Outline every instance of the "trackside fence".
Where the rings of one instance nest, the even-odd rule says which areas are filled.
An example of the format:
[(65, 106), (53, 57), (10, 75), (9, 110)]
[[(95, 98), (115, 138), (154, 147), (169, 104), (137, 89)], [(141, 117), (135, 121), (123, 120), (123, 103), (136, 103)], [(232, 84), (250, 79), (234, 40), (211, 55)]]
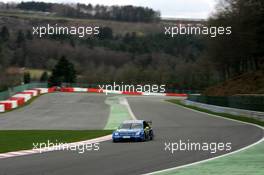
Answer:
[(202, 103), (219, 106), (234, 108), (242, 109), (247, 110), (260, 111), (264, 112), (264, 96), (251, 96), (247, 95), (243, 96), (238, 96), (220, 97), (209, 96), (193, 95), (189, 95), (188, 98), (188, 100), (196, 102)]

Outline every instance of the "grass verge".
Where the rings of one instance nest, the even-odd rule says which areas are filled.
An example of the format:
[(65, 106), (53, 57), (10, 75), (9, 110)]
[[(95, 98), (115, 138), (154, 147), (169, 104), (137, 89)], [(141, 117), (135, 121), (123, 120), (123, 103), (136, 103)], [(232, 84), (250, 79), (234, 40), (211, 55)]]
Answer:
[(57, 143), (67, 143), (74, 142), (91, 139), (107, 135), (112, 133), (112, 130), (1, 130), (0, 133), (0, 153), (22, 150), (32, 149), (33, 147), (33, 143), (43, 143), (41, 142), (47, 143), (48, 139), (50, 142)]
[(37, 79), (37, 80), (41, 78), (41, 77), (44, 72), (48, 72), (46, 73), (50, 76), (51, 75), (51, 71), (50, 71), (43, 69), (39, 69), (27, 68), (26, 67), (25, 72), (29, 72), (31, 76), (31, 79)]
[(110, 106), (110, 112), (109, 116), (108, 121), (104, 129), (111, 129), (113, 130), (117, 128), (122, 122), (122, 121), (131, 119), (132, 117), (130, 115), (126, 106), (122, 104), (120, 104), (119, 97), (120, 96), (116, 96), (112, 97), (108, 97), (105, 102), (107, 104)]
[(181, 106), (185, 107), (202, 112), (203, 112), (219, 116), (226, 118), (237, 120), (249, 123), (256, 124), (262, 126), (264, 126), (264, 121), (257, 120), (257, 119), (244, 116), (232, 115), (233, 114), (221, 113), (215, 112), (205, 109), (190, 105), (183, 104), (180, 100), (174, 99), (170, 99), (172, 100), (165, 100), (167, 101)]
[[(262, 139), (259, 143), (251, 147), (234, 154), (229, 155), (212, 160), (185, 167), (179, 168), (175, 167), (175, 169), (169, 169), (165, 171), (154, 173), (152, 174), (163, 175), (210, 175), (244, 175), (248, 174), (255, 175), (260, 175), (264, 174), (264, 168), (263, 164), (264, 156), (264, 140)], [(216, 115), (221, 117), (233, 119), (241, 121), (255, 124), (263, 126), (263, 122), (255, 119), (248, 118), (248, 117), (232, 115), (224, 113), (219, 113), (188, 105), (183, 104), (180, 100), (166, 100), (175, 104), (192, 109), (203, 112)]]
[(153, 174), (162, 175), (263, 175), (264, 173), (264, 168), (263, 164), (264, 156), (264, 142), (262, 142), (252, 147), (237, 153), (216, 159), (187, 167), (183, 167), (183, 168), (166, 171), (159, 173), (155, 173)]

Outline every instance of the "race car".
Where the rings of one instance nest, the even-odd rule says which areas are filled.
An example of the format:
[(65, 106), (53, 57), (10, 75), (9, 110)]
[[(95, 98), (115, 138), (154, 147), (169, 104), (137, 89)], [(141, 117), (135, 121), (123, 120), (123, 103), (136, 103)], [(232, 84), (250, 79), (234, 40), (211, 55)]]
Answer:
[(142, 120), (126, 120), (128, 121), (124, 121), (118, 128), (118, 129), (113, 132), (112, 137), (113, 142), (123, 141), (127, 140), (136, 141), (141, 141), (152, 140), (154, 136), (153, 131), (151, 126), (152, 122), (149, 121), (149, 122)]

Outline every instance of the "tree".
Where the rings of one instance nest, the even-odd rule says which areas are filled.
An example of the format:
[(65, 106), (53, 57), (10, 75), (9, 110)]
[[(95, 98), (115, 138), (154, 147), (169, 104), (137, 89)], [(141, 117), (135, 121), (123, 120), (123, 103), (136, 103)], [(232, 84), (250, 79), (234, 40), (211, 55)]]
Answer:
[(17, 5), (17, 8), (24, 10), (42, 11), (45, 12), (50, 11), (52, 7), (52, 3), (39, 2), (35, 2), (34, 1), (30, 2), (22, 2)]
[(151, 22), (160, 20), (160, 12), (149, 8), (130, 6), (132, 5), (124, 6), (110, 6), (112, 7), (102, 5), (98, 5), (94, 6), (90, 4), (89, 5), (77, 3), (75, 7), (70, 4), (49, 3), (41, 2), (22, 2), (16, 5), (18, 9), (35, 11), (50, 12), (55, 13), (58, 15), (71, 17), (86, 18), (93, 18), (111, 20), (123, 21), (138, 22)]
[(24, 84), (27, 84), (31, 82), (31, 76), (29, 72), (25, 72), (24, 75), (23, 80), (24, 78)]
[(9, 34), (10, 36), (8, 28), (5, 26), (3, 26), (1, 32), (0, 31), (0, 36), (1, 40), (5, 42), (9, 40)]
[(22, 46), (21, 45), (25, 40), (25, 36), (22, 30), (19, 30), (17, 34), (17, 37), (16, 42), (18, 46)]
[(66, 59), (65, 56), (62, 56), (61, 58), (55, 66), (56, 67), (52, 70), (52, 74), (49, 80), (50, 87), (51, 86), (60, 86), (62, 82), (67, 83), (75, 83), (76, 81), (76, 72), (73, 64)]
[(48, 77), (49, 79), (48, 74), (45, 70), (45, 72), (43, 72), (40, 78), (41, 83), (42, 82), (44, 82), (48, 81)]
[(99, 29), (101, 30), (100, 31), (98, 37), (103, 40), (104, 39), (112, 39), (113, 37), (113, 32), (111, 28), (109, 27), (103, 27)]
[(264, 10), (258, 10), (264, 8), (264, 0), (223, 0), (218, 6), (218, 11), (209, 21), (210, 26), (232, 26), (232, 34), (228, 36), (218, 36), (217, 38), (208, 40), (207, 47), (208, 45), (208, 53), (207, 57), (211, 59), (220, 73), (220, 77), (223, 77), (223, 80), (228, 79), (241, 74), (251, 71), (259, 70), (263, 64), (264, 60), (264, 39), (263, 35), (264, 29), (263, 23), (264, 17)]
[(32, 40), (33, 38), (33, 36), (30, 30), (27, 30), (26, 34), (26, 38), (29, 40)]

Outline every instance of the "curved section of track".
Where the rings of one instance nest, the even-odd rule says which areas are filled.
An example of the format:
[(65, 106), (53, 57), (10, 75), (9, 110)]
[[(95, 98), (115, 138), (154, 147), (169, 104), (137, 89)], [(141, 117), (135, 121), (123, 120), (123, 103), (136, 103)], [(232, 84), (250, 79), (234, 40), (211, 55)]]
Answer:
[(50, 93), (39, 97), (31, 104), (21, 108), (8, 113), (0, 114), (0, 129), (3, 130), (16, 130), (45, 129), (54, 130), (63, 129), (67, 130), (86, 129), (103, 129), (108, 119), (110, 109), (108, 105), (104, 103), (106, 96), (102, 94), (82, 93)]
[(180, 140), (196, 142), (231, 142), (233, 151), (251, 144), (259, 140), (263, 137), (263, 130), (254, 126), (211, 116), (195, 112), (164, 102), (161, 98), (153, 97), (132, 97), (127, 99), (133, 112), (138, 119), (152, 120), (156, 138), (151, 142), (129, 143), (114, 143), (107, 141), (100, 144), (100, 151), (94, 152), (87, 152), (83, 154), (78, 154), (75, 152), (51, 152), (43, 154), (39, 154), (0, 160), (0, 174), (5, 174), (19, 175), (23, 174), (28, 175), (48, 174), (54, 175), (76, 174), (80, 175), (85, 174), (141, 174), (169, 168), (186, 164), (206, 159), (226, 153), (227, 152), (220, 152), (213, 154), (203, 151), (179, 151), (173, 154), (163, 150), (165, 149), (164, 142), (176, 142)]

